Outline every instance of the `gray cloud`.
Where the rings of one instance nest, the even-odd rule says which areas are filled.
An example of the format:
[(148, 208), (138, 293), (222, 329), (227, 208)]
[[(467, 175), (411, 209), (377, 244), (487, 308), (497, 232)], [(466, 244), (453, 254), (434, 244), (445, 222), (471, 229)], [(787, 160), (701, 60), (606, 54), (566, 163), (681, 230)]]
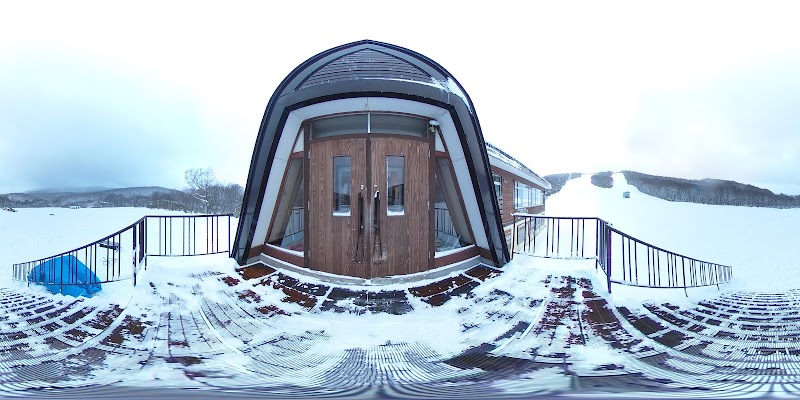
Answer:
[(688, 90), (650, 92), (641, 99), (637, 115), (626, 135), (624, 145), (626, 153), (630, 154), (631, 168), (660, 174), (696, 178), (711, 177), (753, 182), (800, 183), (800, 73), (800, 59), (769, 60), (718, 78), (705, 85)]
[[(0, 22), (0, 193), (8, 186), (27, 188), (69, 185), (160, 185), (181, 187), (185, 168), (212, 167), (219, 178), (244, 183), (261, 116), (272, 92), (291, 69), (315, 53), (349, 41), (367, 38), (391, 42), (420, 52), (441, 63), (457, 77), (474, 100), (486, 137), (541, 173), (624, 169), (691, 178), (714, 177), (744, 181), (800, 184), (798, 97), (800, 59), (777, 58), (800, 53), (795, 15), (783, 6), (730, 6), (722, 16), (716, 6), (597, 5), (576, 14), (572, 8), (554, 3), (532, 3), (515, 13), (451, 4), (444, 15), (462, 27), (481, 26), (485, 29), (460, 30), (446, 40), (432, 40), (431, 32), (455, 32), (438, 23), (423, 31), (408, 30), (405, 21), (417, 16), (419, 7), (351, 7), (342, 14), (342, 5), (319, 5), (324, 12), (307, 13), (309, 29), (298, 30), (291, 19), (274, 18), (264, 25), (264, 16), (297, 13), (296, 6), (195, 7), (169, 6), (127, 8), (65, 5), (44, 16), (38, 6), (22, 2)], [(399, 16), (380, 25), (360, 23), (387, 11)], [(282, 37), (292, 31), (292, 40), (269, 40)], [(110, 14), (126, 16), (109, 20)]]
[(0, 77), (0, 185), (25, 185), (31, 188), (73, 186), (181, 185), (184, 169), (195, 166), (206, 166), (213, 155), (208, 153), (209, 134), (201, 124), (203, 119), (200, 107), (186, 92), (151, 77), (112, 65), (98, 65), (97, 60), (79, 60), (67, 57), (56, 58), (51, 55), (27, 54), (14, 59)]

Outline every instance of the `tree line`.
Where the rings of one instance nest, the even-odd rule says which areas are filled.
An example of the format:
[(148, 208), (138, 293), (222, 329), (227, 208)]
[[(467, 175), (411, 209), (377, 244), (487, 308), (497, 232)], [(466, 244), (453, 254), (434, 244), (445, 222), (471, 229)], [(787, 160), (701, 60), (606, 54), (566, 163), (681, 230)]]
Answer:
[(577, 178), (581, 176), (581, 173), (561, 173), (557, 174), (546, 175), (543, 177), (547, 182), (551, 184), (551, 189), (546, 192), (548, 196), (558, 192), (561, 190), (568, 180)]
[(596, 186), (602, 188), (612, 188), (614, 184), (613, 175), (612, 177), (613, 171), (606, 171), (604, 172), (600, 172), (593, 175), (590, 178), (591, 183)]
[(185, 172), (186, 189), (178, 190), (159, 187), (147, 187), (105, 190), (87, 193), (7, 194), (0, 195), (0, 208), (80, 207), (85, 208), (114, 207), (138, 207), (210, 214), (231, 214), (237, 217), (240, 215), (244, 189), (240, 184), (218, 181), (211, 169), (190, 169)]
[(727, 180), (709, 179), (694, 180), (650, 175), (632, 171), (622, 171), (628, 183), (637, 188), (640, 192), (669, 201), (690, 202), (703, 204), (779, 208), (800, 208), (800, 196), (794, 196), (782, 194), (776, 194), (769, 190), (750, 185)]

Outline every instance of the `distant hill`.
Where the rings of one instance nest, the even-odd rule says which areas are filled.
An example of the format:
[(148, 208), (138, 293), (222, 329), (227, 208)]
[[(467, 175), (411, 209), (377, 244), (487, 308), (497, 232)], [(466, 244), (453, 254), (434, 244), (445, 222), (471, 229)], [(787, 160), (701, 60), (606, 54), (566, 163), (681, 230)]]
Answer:
[(551, 184), (552, 189), (547, 192), (548, 196), (549, 195), (559, 192), (561, 190), (568, 180), (577, 178), (581, 176), (581, 173), (561, 173), (557, 174), (546, 175), (542, 177)]
[(0, 195), (0, 207), (24, 208), (33, 207), (68, 207), (75, 206), (85, 208), (108, 207), (144, 207), (175, 210), (194, 210), (204, 206), (201, 202), (186, 192), (157, 186), (122, 188), (114, 189), (102, 188), (93, 191), (89, 188), (76, 188), (50, 189)]
[(26, 194), (36, 194), (59, 193), (88, 193), (109, 190), (114, 189), (112, 188), (97, 186), (90, 186), (88, 187), (72, 187), (50, 188), (37, 189), (31, 190), (24, 192)]
[(627, 182), (643, 193), (669, 201), (689, 202), (702, 204), (781, 208), (800, 208), (800, 196), (793, 196), (782, 194), (776, 194), (769, 190), (750, 185), (728, 180), (710, 179), (693, 180), (650, 175), (632, 171), (622, 171)]
[[(729, 180), (709, 179), (692, 180), (688, 179), (650, 175), (628, 170), (622, 172), (628, 184), (634, 186), (641, 192), (651, 196), (670, 201), (687, 202), (702, 204), (743, 206), (773, 208), (800, 208), (800, 195), (776, 194), (770, 190)], [(561, 190), (568, 180), (580, 177), (582, 173), (562, 173), (543, 176), (551, 184), (552, 190), (548, 191), (548, 196)], [(591, 183), (597, 187), (610, 188), (614, 186), (613, 171), (606, 171), (592, 174)]]

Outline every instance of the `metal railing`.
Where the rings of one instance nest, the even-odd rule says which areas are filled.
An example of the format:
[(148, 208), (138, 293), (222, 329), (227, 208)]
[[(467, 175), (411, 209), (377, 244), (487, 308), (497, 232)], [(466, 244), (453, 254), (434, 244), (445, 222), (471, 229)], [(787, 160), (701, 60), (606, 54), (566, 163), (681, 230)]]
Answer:
[(152, 256), (188, 256), (216, 254), (230, 251), (231, 243), (230, 231), (231, 223), (231, 215), (201, 215), (197, 216), (145, 216), (149, 232), (156, 231), (157, 235), (149, 234), (144, 239), (147, 255)]
[(434, 228), (435, 232), (440, 232), (452, 236), (459, 236), (454, 226), (448, 209), (437, 206), (435, 207), (434, 220), (435, 223)]
[[(231, 242), (231, 215), (156, 216), (146, 216), (126, 227), (99, 240), (72, 250), (37, 260), (13, 264), (13, 279), (19, 281), (59, 287), (62, 291), (65, 286), (83, 286), (131, 279), (136, 286), (136, 276), (140, 269), (146, 267), (148, 256), (186, 256), (203, 255), (230, 252)], [(85, 269), (78, 267), (82, 264)]]
[(609, 294), (613, 283), (640, 287), (657, 288), (683, 288), (688, 296), (687, 288), (717, 285), (727, 283), (732, 279), (732, 267), (688, 257), (650, 244), (612, 227), (607, 221), (592, 217), (550, 217), (516, 213), (514, 219), (512, 246), (512, 255), (523, 253), (539, 257), (596, 260), (596, 268), (600, 268), (606, 276)]

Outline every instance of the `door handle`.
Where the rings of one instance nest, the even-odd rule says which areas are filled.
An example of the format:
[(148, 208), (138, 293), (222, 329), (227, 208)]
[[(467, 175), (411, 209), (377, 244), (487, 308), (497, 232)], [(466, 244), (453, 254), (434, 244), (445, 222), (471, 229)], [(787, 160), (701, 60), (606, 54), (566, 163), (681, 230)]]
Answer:
[[(373, 236), (374, 240), (372, 257), (374, 265), (380, 264), (383, 260), (383, 248), (380, 227), (380, 192), (376, 190), (373, 201)], [(377, 248), (377, 258), (375, 254)]]
[(363, 194), (359, 191), (358, 198), (358, 213), (359, 213), (357, 234), (356, 241), (354, 260), (356, 263), (361, 264), (364, 260), (364, 244), (363, 246), (364, 236), (363, 232), (364, 230), (364, 199)]
[(364, 225), (364, 203), (363, 194), (359, 191), (358, 198), (359, 219), (358, 222), (359, 226), (358, 227), (358, 233), (359, 237), (361, 237), (363, 233)]
[(373, 233), (379, 232), (380, 228), (379, 210), (380, 206), (380, 200), (379, 191), (376, 191), (374, 196), (373, 203)]

